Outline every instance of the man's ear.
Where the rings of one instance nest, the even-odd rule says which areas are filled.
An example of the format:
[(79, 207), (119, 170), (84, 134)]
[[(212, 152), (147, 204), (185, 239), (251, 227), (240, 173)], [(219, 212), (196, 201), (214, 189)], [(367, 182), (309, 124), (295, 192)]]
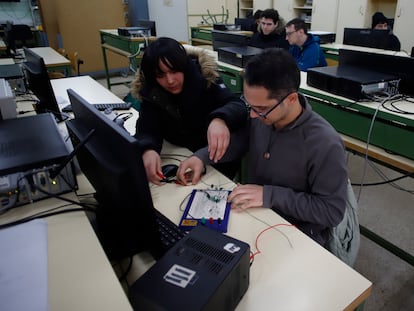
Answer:
[(286, 98), (288, 100), (289, 104), (295, 102), (299, 100), (298, 95), (298, 93), (296, 92), (292, 93)]

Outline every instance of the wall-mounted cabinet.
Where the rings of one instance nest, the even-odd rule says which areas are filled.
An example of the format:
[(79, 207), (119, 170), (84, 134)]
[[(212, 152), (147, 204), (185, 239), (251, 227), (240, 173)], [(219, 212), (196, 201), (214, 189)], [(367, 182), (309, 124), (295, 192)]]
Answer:
[(340, 0), (274, 0), (274, 7), (285, 20), (287, 22), (292, 19), (298, 17), (304, 19), (310, 30), (320, 30), (333, 32), (336, 30), (336, 26), (338, 2)]
[(294, 17), (298, 17), (302, 19), (308, 24), (308, 25), (309, 30), (311, 28), (312, 16), (312, 9), (313, 1), (311, 0), (294, 0), (293, 7), (293, 11)]
[(238, 3), (238, 15), (241, 19), (242, 18), (249, 16), (252, 16), (254, 12), (253, 13), (254, 7), (253, 0), (239, 0)]
[(397, 5), (394, 24), (394, 32), (399, 38), (402, 46), (400, 47), (405, 51), (411, 54), (411, 50), (414, 46), (414, 37), (412, 31), (413, 26), (414, 6), (414, 2), (411, 0), (399, 0)]

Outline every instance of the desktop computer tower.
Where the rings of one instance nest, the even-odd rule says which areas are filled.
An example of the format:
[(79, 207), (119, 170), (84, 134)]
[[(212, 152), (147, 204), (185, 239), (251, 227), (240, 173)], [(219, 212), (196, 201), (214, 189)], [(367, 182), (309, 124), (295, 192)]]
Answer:
[(251, 57), (262, 52), (263, 50), (259, 48), (248, 46), (230, 46), (218, 48), (218, 60), (222, 62), (230, 64), (235, 66), (244, 68), (247, 63)]
[(234, 310), (249, 287), (250, 247), (245, 243), (200, 225), (193, 229), (184, 237), (141, 277), (131, 287), (129, 292), (131, 304), (135, 310), (159, 310), (180, 311), (184, 310), (201, 311), (223, 311)]

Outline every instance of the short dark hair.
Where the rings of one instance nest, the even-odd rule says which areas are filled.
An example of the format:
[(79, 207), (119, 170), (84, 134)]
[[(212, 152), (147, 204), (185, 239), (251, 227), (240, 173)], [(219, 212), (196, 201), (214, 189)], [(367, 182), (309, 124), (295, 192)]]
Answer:
[(174, 39), (165, 37), (160, 37), (146, 48), (140, 65), (140, 73), (148, 83), (156, 83), (156, 77), (161, 71), (159, 64), (159, 60), (165, 65), (172, 70), (185, 73), (188, 69), (190, 60), (183, 45)]
[(261, 18), (261, 16), (263, 12), (263, 10), (259, 9), (255, 11), (253, 15), (253, 17), (255, 20)]
[(305, 34), (307, 34), (307, 26), (304, 20), (299, 18), (295, 18), (291, 20), (285, 25), (285, 27), (289, 27), (289, 26), (293, 25), (296, 31), (302, 29), (303, 29)]
[(388, 20), (386, 16), (381, 12), (377, 12), (373, 14), (372, 19), (372, 28), (375, 28), (376, 25), (381, 24), (387, 23), (388, 25)]
[(273, 9), (267, 9), (262, 12), (261, 17), (262, 18), (272, 19), (275, 24), (279, 21), (279, 14), (277, 10)]
[(268, 90), (271, 98), (278, 99), (291, 92), (297, 92), (300, 85), (300, 71), (294, 58), (290, 54), (289, 52), (281, 48), (269, 48), (254, 56), (249, 60), (245, 67), (244, 74), (244, 81), (247, 85), (263, 87)]

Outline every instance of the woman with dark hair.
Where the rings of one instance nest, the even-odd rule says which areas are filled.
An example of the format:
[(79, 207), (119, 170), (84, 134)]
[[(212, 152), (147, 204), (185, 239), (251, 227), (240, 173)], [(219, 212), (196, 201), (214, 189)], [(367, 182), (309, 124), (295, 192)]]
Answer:
[[(143, 148), (143, 158), (148, 180), (155, 184), (160, 185), (161, 163), (160, 153), (164, 139), (175, 145), (182, 146), (194, 151), (208, 145), (211, 159), (220, 159), (227, 149), (230, 139), (230, 133), (244, 126), (248, 118), (247, 110), (243, 102), (239, 99), (225, 86), (216, 69), (216, 63), (213, 57), (209, 56), (206, 51), (193, 49), (187, 51), (180, 43), (171, 38), (161, 37), (147, 47), (143, 56), (139, 72), (132, 84), (131, 91), (132, 95), (141, 101), (141, 107), (135, 135)], [(239, 167), (239, 161), (231, 163), (218, 165), (216, 168), (229, 177), (233, 178)]]

